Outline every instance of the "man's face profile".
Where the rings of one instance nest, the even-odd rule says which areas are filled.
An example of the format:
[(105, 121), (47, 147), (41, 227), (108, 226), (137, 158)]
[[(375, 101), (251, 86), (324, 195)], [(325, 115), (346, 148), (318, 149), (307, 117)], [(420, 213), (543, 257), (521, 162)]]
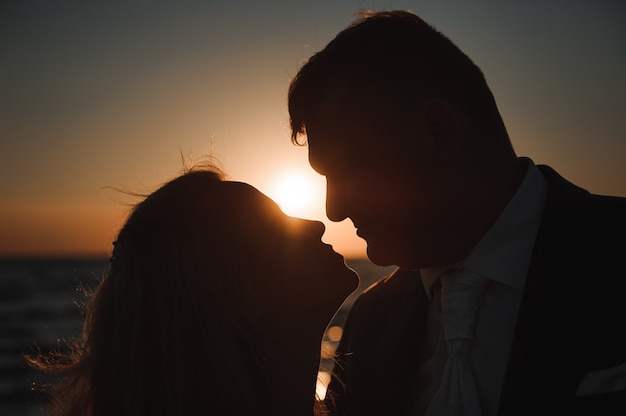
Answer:
[(357, 230), (357, 234), (367, 242), (367, 252), (370, 260), (379, 265), (412, 265), (417, 252), (424, 252), (422, 239), (433, 232), (433, 210), (438, 202), (431, 190), (436, 184), (436, 177), (427, 130), (422, 127), (419, 120), (403, 118), (391, 114), (380, 105), (373, 105), (363, 111), (344, 105), (340, 106), (336, 104), (325, 105), (316, 118), (307, 124), (307, 137), (310, 165), (319, 173), (325, 176), (327, 184), (326, 207), (328, 219), (339, 222), (349, 217)]

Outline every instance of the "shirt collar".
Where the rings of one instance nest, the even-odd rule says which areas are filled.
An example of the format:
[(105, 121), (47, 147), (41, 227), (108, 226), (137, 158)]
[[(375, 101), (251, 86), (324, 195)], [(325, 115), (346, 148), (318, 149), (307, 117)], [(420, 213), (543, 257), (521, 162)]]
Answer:
[(481, 275), (519, 290), (523, 290), (534, 243), (541, 219), (545, 202), (547, 187), (546, 180), (531, 159), (523, 158), (528, 164), (527, 172), (517, 191), (495, 222), (470, 253), (466, 259), (460, 264), (420, 269), (423, 285), (430, 299), (430, 290), (439, 277), (448, 270), (462, 266)]

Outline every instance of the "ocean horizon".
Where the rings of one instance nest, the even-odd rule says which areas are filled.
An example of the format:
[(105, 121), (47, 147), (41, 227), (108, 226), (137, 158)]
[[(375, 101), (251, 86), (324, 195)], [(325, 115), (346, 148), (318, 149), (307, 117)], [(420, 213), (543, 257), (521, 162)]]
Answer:
[[(87, 258), (75, 257), (0, 257), (0, 416), (41, 416), (45, 415), (46, 399), (44, 394), (32, 389), (33, 382), (42, 383), (53, 381), (50, 377), (29, 370), (23, 355), (36, 350), (49, 351), (63, 346), (64, 342), (80, 336), (83, 322), (81, 306), (86, 299), (85, 292), (96, 288), (100, 280), (108, 270), (108, 261), (106, 257)], [(342, 328), (348, 311), (354, 300), (366, 287), (385, 276), (395, 267), (378, 267), (365, 259), (346, 259), (346, 264), (360, 275), (360, 286), (346, 301), (332, 321), (328, 328)], [(337, 340), (336, 335), (331, 336), (326, 335), (323, 343), (330, 348), (335, 347)]]

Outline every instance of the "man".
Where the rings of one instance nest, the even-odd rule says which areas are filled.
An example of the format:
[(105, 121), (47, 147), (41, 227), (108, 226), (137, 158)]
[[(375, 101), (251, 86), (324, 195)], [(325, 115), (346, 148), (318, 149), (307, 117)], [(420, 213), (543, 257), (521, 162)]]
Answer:
[[(398, 265), (398, 271), (366, 290), (352, 307), (338, 351), (338, 362), (327, 394), (329, 407), (339, 415), (421, 415), (444, 414), (520, 415), (537, 414), (626, 414), (626, 342), (623, 333), (626, 306), (620, 286), (626, 276), (621, 263), (626, 251), (626, 199), (593, 195), (565, 180), (552, 169), (515, 154), (494, 99), (480, 69), (447, 38), (411, 12), (396, 11), (364, 14), (301, 67), (288, 90), (293, 143), (302, 144), (299, 137), (306, 136), (311, 167), (327, 178), (327, 216), (335, 222), (349, 217), (366, 243), (368, 258), (378, 265)], [(467, 360), (471, 373), (456, 377), (452, 349), (446, 327), (448, 304), (442, 289), (452, 277), (467, 271), (487, 283), (478, 303)]]

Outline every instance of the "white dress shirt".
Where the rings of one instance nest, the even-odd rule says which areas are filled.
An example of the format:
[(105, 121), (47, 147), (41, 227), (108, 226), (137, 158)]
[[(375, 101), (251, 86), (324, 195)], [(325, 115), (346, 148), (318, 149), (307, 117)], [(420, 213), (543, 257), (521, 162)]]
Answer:
[(532, 161), (526, 158), (528, 165), (526, 176), (516, 192), (496, 221), (461, 264), (420, 270), (426, 292), (431, 300), (426, 335), (426, 360), (419, 373), (422, 389), (431, 390), (423, 396), (427, 401), (432, 392), (439, 386), (441, 369), (445, 360), (445, 345), (441, 333), (442, 322), (440, 298), (431, 291), (439, 288), (438, 280), (442, 274), (451, 268), (462, 266), (492, 280), (480, 307), (475, 325), (475, 335), (470, 358), (481, 400), (482, 414), (486, 416), (496, 415), (510, 350), (533, 247), (544, 209), (547, 187), (546, 180)]

